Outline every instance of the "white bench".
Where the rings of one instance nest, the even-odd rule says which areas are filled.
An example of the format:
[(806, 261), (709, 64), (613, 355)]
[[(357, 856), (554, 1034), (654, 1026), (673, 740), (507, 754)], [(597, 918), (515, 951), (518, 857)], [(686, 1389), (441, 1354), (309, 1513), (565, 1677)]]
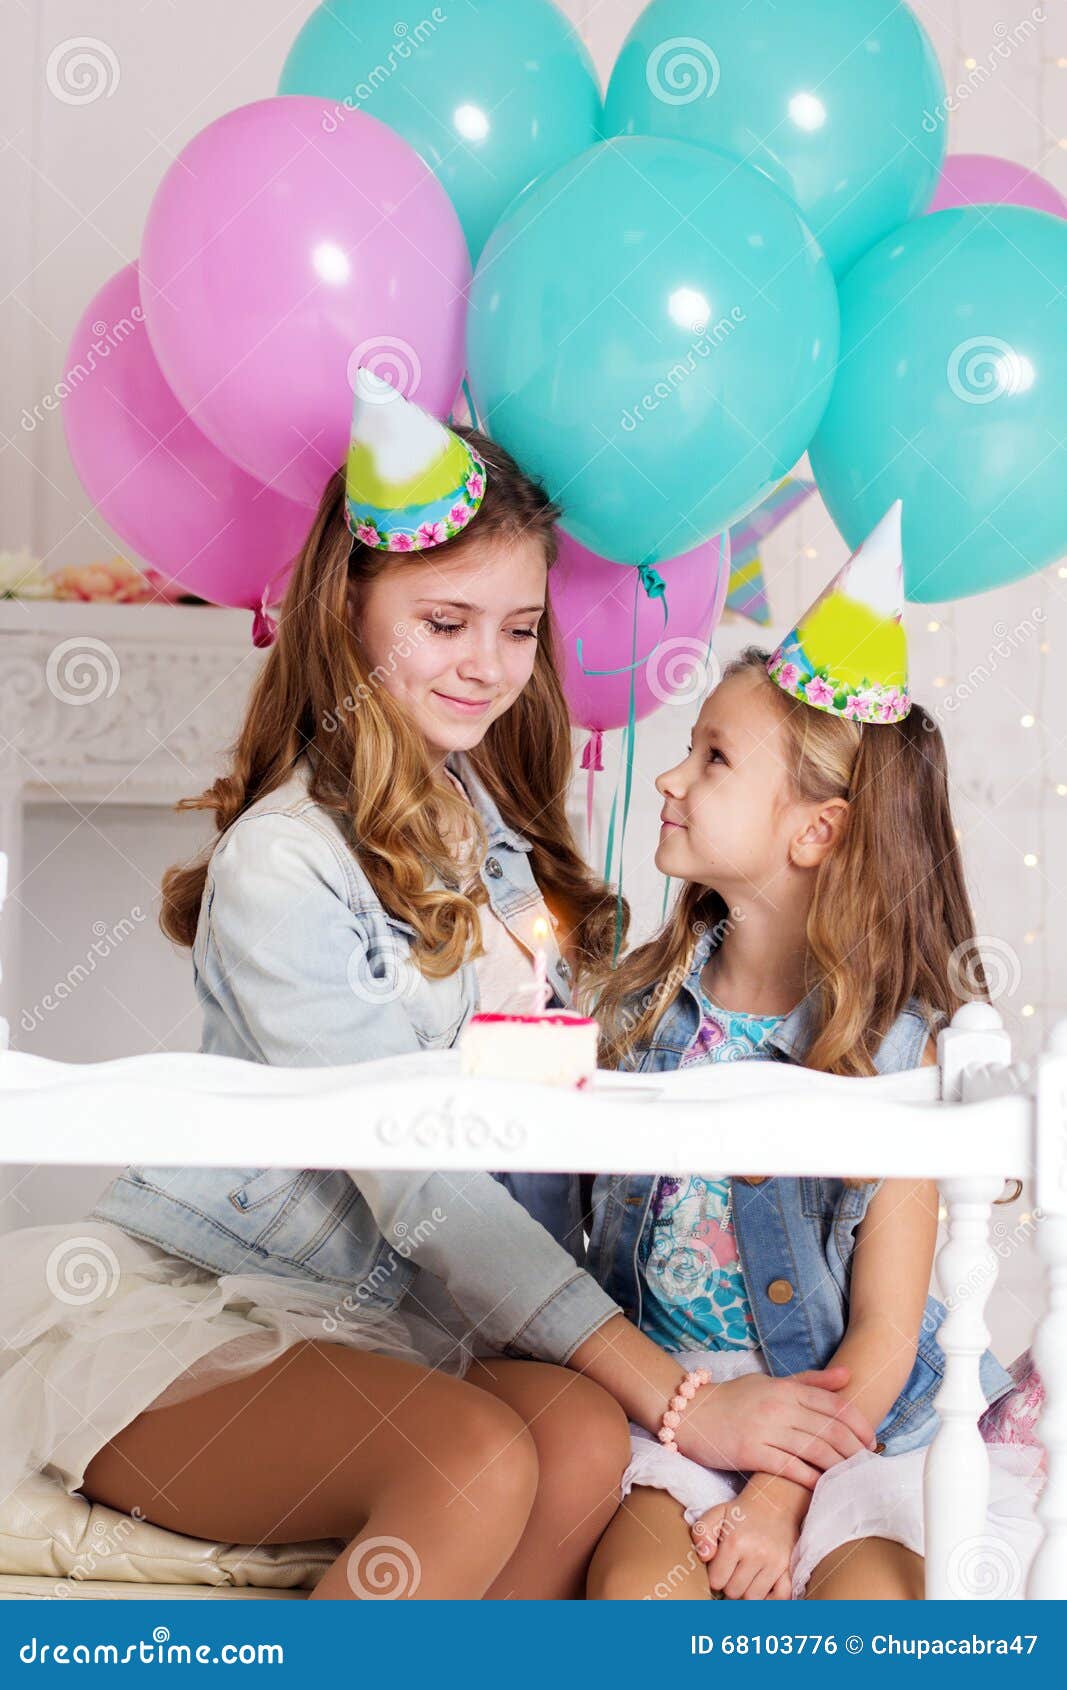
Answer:
[[(897, 1076), (848, 1079), (770, 1064), (732, 1064), (650, 1076), (602, 1074), (587, 1092), (551, 1092), (535, 1085), (461, 1078), (455, 1050), (329, 1069), (281, 1069), (199, 1054), (156, 1054), (86, 1065), (67, 1064), (6, 1050), (0, 1027), (0, 1161), (11, 1164), (416, 1168), (557, 1171), (608, 1168), (651, 1173), (684, 1172), (707, 1163), (709, 1120), (714, 1119), (715, 1163), (757, 1175), (933, 1178), (940, 1184), (948, 1233), (937, 1264), (948, 1315), (938, 1335), (947, 1363), (937, 1403), (941, 1424), (926, 1463), (926, 1596), (963, 1595), (951, 1571), (959, 1545), (983, 1536), (989, 1488), (988, 1456), (976, 1424), (984, 1406), (978, 1360), (989, 1339), (983, 1312), (997, 1272), (989, 1240), (991, 1204), (1011, 1177), (1034, 1182), (1038, 1248), (1046, 1265), (1049, 1296), (1034, 1350), (1048, 1396), (1040, 1427), (1049, 1469), (1038, 1511), (1044, 1535), (1026, 1587), (1029, 1599), (1067, 1597), (1067, 1022), (1056, 1029), (1048, 1052), (1030, 1069), (1009, 1066), (1009, 1040), (994, 1009), (971, 1003), (939, 1037), (937, 1066)], [(145, 1583), (123, 1585), (86, 1580), (62, 1595), (152, 1597), (307, 1595), (304, 1591)], [(56, 1594), (56, 1581), (0, 1574), (0, 1595)], [(818, 1096), (830, 1105), (796, 1132), (796, 1107)]]

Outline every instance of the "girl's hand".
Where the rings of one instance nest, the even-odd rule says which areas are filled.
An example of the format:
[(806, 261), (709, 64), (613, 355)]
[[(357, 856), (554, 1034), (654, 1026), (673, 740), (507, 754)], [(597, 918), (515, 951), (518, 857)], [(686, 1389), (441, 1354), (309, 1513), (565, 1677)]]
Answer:
[(812, 1490), (823, 1471), (864, 1448), (874, 1450), (875, 1432), (861, 1411), (840, 1395), (850, 1378), (848, 1367), (838, 1366), (777, 1378), (752, 1373), (699, 1391), (684, 1415), (676, 1435), (680, 1452), (707, 1467), (778, 1475)]
[(765, 1482), (759, 1474), (748, 1483), (733, 1501), (715, 1506), (690, 1528), (697, 1555), (707, 1564), (709, 1590), (730, 1599), (791, 1599), (790, 1558), (800, 1533), (808, 1498), (797, 1486), (775, 1481)]

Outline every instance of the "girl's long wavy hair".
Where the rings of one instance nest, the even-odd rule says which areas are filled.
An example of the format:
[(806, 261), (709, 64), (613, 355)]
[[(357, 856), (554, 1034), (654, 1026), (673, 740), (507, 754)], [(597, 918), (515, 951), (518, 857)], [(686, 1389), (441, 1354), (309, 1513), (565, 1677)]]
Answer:
[[(723, 677), (749, 669), (764, 676), (768, 695), (779, 714), (785, 738), (784, 758), (798, 799), (816, 803), (836, 796), (849, 800), (845, 834), (817, 870), (807, 925), (806, 989), (814, 998), (814, 1037), (804, 1065), (834, 1075), (871, 1076), (879, 1043), (910, 998), (918, 1000), (932, 1032), (965, 1001), (989, 999), (950, 808), (944, 742), (934, 719), (917, 703), (898, 724), (862, 724), (820, 711), (785, 694), (766, 674), (767, 652), (751, 646), (724, 670)], [(688, 974), (699, 934), (708, 926), (727, 934), (732, 916), (720, 894), (700, 883), (688, 883), (661, 931), (615, 967), (587, 973), (580, 996), (602, 1024), (601, 1064), (608, 1067), (631, 1066), (635, 1048), (648, 1040)]]
[[(389, 567), (412, 567), (412, 558), (365, 547), (346, 527), (344, 475), (339, 472), (329, 482), (285, 593), (277, 636), (255, 681), (239, 736), (229, 752), (229, 767), (203, 794), (178, 801), (177, 810), (212, 810), (218, 835), (258, 799), (283, 784), (303, 752), (310, 751), (309, 795), (334, 815), (384, 907), (415, 928), (412, 959), (427, 978), (443, 978), (482, 952), (478, 908), (488, 897), (480, 879), (462, 891), (446, 839), (470, 834), (471, 811), (445, 776), (433, 768), (422, 738), (382, 681), (419, 629), (398, 630), (396, 653), (372, 671), (355, 633), (351, 617), (366, 586)], [(614, 893), (590, 871), (579, 853), (565, 807), (572, 771), (571, 729), (555, 656), (556, 640), (550, 611), (542, 620), (531, 678), (518, 698), (467, 755), (506, 822), (531, 841), (531, 867), (549, 909), (572, 941), (576, 984), (584, 969), (606, 961), (614, 944)], [(452, 425), (482, 455), (488, 470), (486, 491), (475, 521), (447, 544), (447, 561), (458, 561), (477, 547), (532, 537), (541, 542), (549, 572), (558, 555), (554, 526), (561, 512), (503, 448), (472, 428)], [(193, 863), (169, 868), (163, 876), (161, 926), (167, 937), (187, 947), (194, 941), (210, 856), (218, 836)], [(487, 847), (485, 831), (476, 815), (473, 824), (480, 853)]]

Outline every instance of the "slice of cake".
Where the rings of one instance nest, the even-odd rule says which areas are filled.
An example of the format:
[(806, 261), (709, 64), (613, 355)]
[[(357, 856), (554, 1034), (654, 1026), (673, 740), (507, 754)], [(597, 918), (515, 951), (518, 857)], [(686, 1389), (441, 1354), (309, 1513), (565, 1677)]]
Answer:
[(461, 1072), (465, 1075), (533, 1081), (564, 1087), (584, 1087), (596, 1072), (599, 1025), (596, 1020), (561, 1008), (539, 1014), (477, 1013), (467, 1022), (460, 1036)]

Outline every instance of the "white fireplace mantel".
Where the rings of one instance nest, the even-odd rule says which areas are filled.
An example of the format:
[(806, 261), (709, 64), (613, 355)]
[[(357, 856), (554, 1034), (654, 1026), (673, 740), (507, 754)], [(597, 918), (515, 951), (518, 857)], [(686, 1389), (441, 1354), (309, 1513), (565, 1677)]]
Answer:
[(204, 606), (87, 604), (13, 599), (0, 601), (0, 786), (18, 791), (22, 802), (63, 800), (168, 805), (217, 773), (219, 753), (236, 732), (247, 691), (265, 655), (251, 645), (251, 612)]
[(248, 691), (265, 655), (251, 644), (252, 613), (209, 606), (120, 605), (0, 599), (0, 849), (8, 854), (10, 892), (1, 943), (6, 964), (0, 984), (0, 1014), (10, 1013), (19, 974), (18, 890), (22, 877), (24, 807), (30, 803), (173, 805), (179, 798), (203, 791), (218, 775), (226, 749), (238, 731)]

